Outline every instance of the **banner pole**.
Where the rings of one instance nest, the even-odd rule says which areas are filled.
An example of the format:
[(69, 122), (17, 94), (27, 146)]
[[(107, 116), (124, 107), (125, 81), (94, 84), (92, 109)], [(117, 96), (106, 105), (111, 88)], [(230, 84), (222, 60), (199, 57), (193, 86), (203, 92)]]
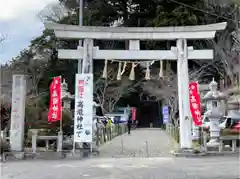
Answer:
[(62, 110), (63, 112), (62, 99), (62, 88), (61, 90), (62, 86), (61, 87), (62, 83), (62, 78), (60, 75), (60, 87), (61, 101), (61, 111), (60, 124), (60, 131), (62, 134), (63, 130), (63, 122), (62, 117), (63, 113)]
[(63, 114), (61, 110), (61, 112), (60, 125), (60, 132), (63, 132), (63, 125), (62, 114)]

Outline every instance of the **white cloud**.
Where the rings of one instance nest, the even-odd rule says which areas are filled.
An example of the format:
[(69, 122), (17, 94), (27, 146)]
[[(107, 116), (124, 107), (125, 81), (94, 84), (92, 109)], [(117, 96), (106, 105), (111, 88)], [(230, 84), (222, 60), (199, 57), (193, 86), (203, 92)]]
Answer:
[(36, 37), (39, 36), (44, 28), (42, 23), (38, 17), (37, 18), (38, 13), (42, 10), (49, 4), (58, 2), (58, 0), (0, 0), (0, 33), (7, 35), (7, 40), (0, 45), (0, 64), (5, 62), (9, 60), (19, 54), (20, 50), (27, 48), (31, 40)]
[(35, 15), (36, 16), (38, 12), (42, 10), (46, 5), (53, 2), (57, 2), (57, 0), (1, 0), (0, 4), (0, 21), (5, 21), (12, 20), (16, 19), (23, 18)]

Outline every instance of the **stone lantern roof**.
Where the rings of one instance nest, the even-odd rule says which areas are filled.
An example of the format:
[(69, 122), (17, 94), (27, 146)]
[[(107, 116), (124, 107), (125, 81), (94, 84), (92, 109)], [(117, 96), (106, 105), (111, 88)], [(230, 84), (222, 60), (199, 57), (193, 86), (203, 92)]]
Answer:
[(65, 80), (66, 79), (63, 79), (63, 83), (61, 83), (61, 86), (62, 90), (67, 91), (68, 90), (68, 86)]
[(74, 95), (71, 95), (68, 91), (68, 86), (64, 78), (62, 84), (61, 82), (61, 87), (62, 99), (65, 100), (73, 100), (74, 99)]
[(203, 98), (204, 101), (215, 100), (226, 100), (227, 98), (227, 96), (223, 93), (217, 90), (218, 86), (218, 84), (214, 79), (214, 77), (212, 81), (209, 85), (209, 87), (210, 91), (206, 93), (206, 94)]

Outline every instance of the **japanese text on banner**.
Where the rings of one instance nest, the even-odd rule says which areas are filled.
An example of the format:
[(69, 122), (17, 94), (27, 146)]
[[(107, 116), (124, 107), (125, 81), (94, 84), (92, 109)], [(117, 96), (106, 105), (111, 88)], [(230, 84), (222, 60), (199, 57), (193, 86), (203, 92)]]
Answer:
[(76, 88), (75, 94), (76, 92), (75, 101), (75, 108), (74, 127), (74, 141), (77, 142), (92, 142), (92, 121), (93, 115), (92, 117), (93, 109), (93, 79), (92, 74), (77, 74), (76, 77), (76, 83), (75, 90)]
[(75, 132), (78, 138), (79, 137), (80, 137), (83, 132), (83, 109), (84, 105), (83, 103), (84, 87), (84, 80), (79, 79), (78, 81), (77, 79), (77, 97), (79, 97), (75, 99), (77, 104), (76, 104), (75, 108), (76, 112), (75, 116), (76, 120), (76, 123), (74, 123), (75, 127)]
[(50, 96), (49, 107), (48, 118), (48, 122), (54, 122), (60, 120), (61, 120), (62, 110), (61, 92), (61, 78), (60, 76), (58, 77), (54, 77), (50, 85)]
[(190, 110), (192, 115), (193, 121), (196, 126), (201, 126), (202, 124), (201, 108), (200, 97), (198, 89), (198, 83), (196, 82), (191, 82), (189, 85), (190, 104)]

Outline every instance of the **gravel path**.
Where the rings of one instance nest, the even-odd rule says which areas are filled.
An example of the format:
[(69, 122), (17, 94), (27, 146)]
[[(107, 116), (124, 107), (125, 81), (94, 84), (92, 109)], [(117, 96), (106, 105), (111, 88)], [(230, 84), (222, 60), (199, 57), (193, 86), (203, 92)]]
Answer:
[(66, 160), (44, 161), (33, 161), (11, 162), (2, 164), (0, 172), (2, 172), (0, 179), (130, 179), (128, 178), (135, 179), (240, 179), (239, 170), (239, 162), (237, 157), (224, 157), (202, 158), (183, 158), (161, 157), (159, 158), (106, 158), (97, 158), (79, 161), (74, 160), (72, 161)]
[(83, 160), (45, 160), (9, 162), (2, 164), (0, 168), (1, 179), (83, 179), (164, 179), (240, 179), (240, 175), (239, 170), (240, 166), (238, 157), (231, 156), (219, 157), (185, 158), (176, 158), (171, 155), (169, 151), (171, 150), (171, 141), (165, 132), (158, 129), (140, 129), (132, 132), (131, 136), (125, 135), (117, 138), (100, 148), (100, 157), (96, 157)]
[(100, 150), (100, 157), (115, 157), (113, 158), (120, 157), (156, 157), (171, 156), (170, 152), (171, 150), (171, 143), (172, 141), (166, 133), (166, 132), (160, 129), (139, 129), (132, 131), (131, 135), (125, 134), (114, 139), (108, 143), (100, 147), (99, 152)]

